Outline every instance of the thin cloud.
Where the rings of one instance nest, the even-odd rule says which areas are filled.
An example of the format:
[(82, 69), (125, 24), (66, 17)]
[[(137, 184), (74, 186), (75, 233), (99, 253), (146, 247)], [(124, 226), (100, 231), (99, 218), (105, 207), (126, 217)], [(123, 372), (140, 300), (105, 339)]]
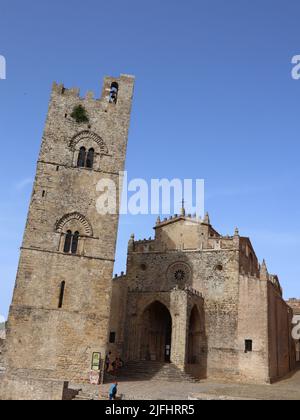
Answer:
[(29, 178), (25, 178), (17, 183), (15, 186), (15, 189), (19, 191), (24, 189), (28, 187), (28, 186), (33, 184), (33, 179), (28, 177)]
[(6, 320), (4, 316), (2, 315), (0, 315), (0, 323), (2, 323), (6, 322)]

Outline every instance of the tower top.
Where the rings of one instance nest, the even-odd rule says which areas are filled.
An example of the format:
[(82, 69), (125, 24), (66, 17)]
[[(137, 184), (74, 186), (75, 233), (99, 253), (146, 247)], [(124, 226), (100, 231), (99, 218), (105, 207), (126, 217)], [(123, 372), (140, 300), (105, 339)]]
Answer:
[(101, 96), (102, 97), (98, 98), (93, 91), (88, 91), (83, 97), (80, 92), (80, 89), (76, 87), (70, 88), (66, 88), (63, 83), (54, 82), (52, 88), (52, 92), (61, 95), (68, 97), (72, 97), (77, 98), (83, 100), (100, 100), (107, 97), (112, 104), (117, 98), (119, 89), (124, 83), (128, 85), (133, 85), (135, 80), (135, 76), (126, 74), (122, 74), (118, 77), (107, 76), (104, 78), (104, 82)]

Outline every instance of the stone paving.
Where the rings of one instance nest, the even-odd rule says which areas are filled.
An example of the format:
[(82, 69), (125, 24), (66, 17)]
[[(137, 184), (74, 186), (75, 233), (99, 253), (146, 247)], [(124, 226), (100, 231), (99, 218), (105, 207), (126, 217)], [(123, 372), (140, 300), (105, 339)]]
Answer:
[[(235, 384), (222, 382), (204, 381), (197, 383), (175, 383), (152, 381), (142, 381), (121, 382), (119, 385), (119, 393), (124, 395), (126, 400), (187, 400), (190, 395), (201, 394), (206, 394), (208, 398), (217, 399), (229, 399), (276, 400), (300, 400), (300, 368), (297, 371), (278, 383), (271, 385)], [(107, 392), (109, 385), (103, 385), (103, 392)]]

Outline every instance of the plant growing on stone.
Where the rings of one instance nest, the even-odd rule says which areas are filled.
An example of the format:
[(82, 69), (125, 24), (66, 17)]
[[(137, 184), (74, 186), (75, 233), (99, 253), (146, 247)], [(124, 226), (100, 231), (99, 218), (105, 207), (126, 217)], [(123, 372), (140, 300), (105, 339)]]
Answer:
[(85, 109), (82, 105), (79, 105), (74, 108), (72, 113), (71, 116), (77, 123), (85, 123), (89, 122), (89, 119), (87, 113)]

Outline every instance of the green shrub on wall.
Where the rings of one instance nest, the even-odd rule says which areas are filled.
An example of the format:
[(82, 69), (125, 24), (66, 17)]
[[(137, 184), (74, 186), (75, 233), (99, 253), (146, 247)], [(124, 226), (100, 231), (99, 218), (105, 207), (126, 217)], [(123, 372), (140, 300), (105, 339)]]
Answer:
[(77, 123), (84, 123), (89, 122), (89, 119), (87, 113), (85, 109), (82, 105), (79, 105), (75, 107), (71, 115), (72, 118), (76, 120)]

